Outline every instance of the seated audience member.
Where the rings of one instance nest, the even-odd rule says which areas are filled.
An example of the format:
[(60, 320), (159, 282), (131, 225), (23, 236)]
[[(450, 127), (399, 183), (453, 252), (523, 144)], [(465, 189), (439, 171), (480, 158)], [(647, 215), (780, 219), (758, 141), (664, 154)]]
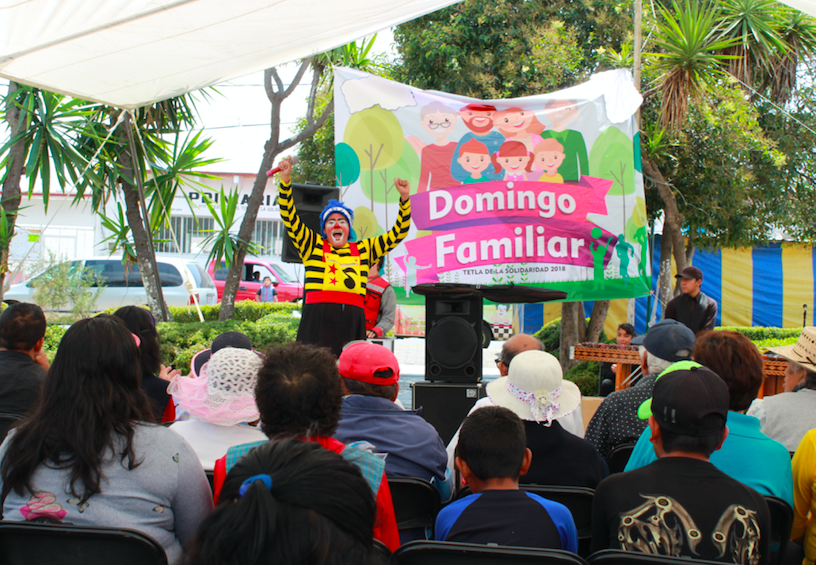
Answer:
[(753, 401), (747, 414), (758, 418), (760, 422), (760, 430), (769, 437), (783, 444), (791, 452), (795, 451), (805, 434), (810, 430), (816, 428), (816, 346), (816, 327), (805, 327), (795, 345), (768, 348), (771, 352), (779, 355), (788, 360), (783, 383), (784, 392)]
[(816, 487), (816, 428), (806, 433), (796, 450), (792, 462), (794, 497), (794, 518), (790, 537), (795, 542), (804, 546), (805, 559), (802, 561), (803, 565), (813, 565), (816, 560), (816, 498), (814, 494)]
[(253, 450), (236, 463), (226, 478), (219, 503), (214, 512), (202, 522), (197, 535), (188, 552), (187, 565), (264, 565), (272, 563), (297, 563), (351, 565), (366, 565), (378, 563), (373, 545), (372, 530), (374, 526), (376, 507), (370, 488), (358, 469), (338, 455), (315, 444), (290, 439), (265, 444)]
[[(0, 317), (0, 412), (25, 416), (35, 406), (40, 392), (41, 385), (49, 368), (49, 364), (45, 354), (42, 350), (46, 328), (46, 320), (39, 306), (27, 303), (17, 303), (7, 307)], [(6, 429), (0, 429), (0, 442), (5, 435)]]
[(250, 340), (244, 333), (235, 331), (225, 332), (219, 335), (214, 339), (210, 348), (199, 352), (191, 359), (191, 372), (189, 376), (195, 378), (200, 374), (202, 368), (212, 355), (224, 348), (232, 347), (230, 348), (252, 350), (252, 345)]
[(267, 441), (266, 435), (254, 424), (260, 419), (254, 395), (258, 372), (262, 364), (262, 358), (254, 352), (245, 349), (225, 348), (216, 352), (202, 368), (200, 376), (196, 378), (178, 376), (170, 384), (169, 389), (180, 408), (192, 418), (171, 424), (172, 430), (184, 437), (195, 451), (204, 469), (213, 470), (216, 460), (225, 454), (230, 447), (248, 442)]
[[(617, 364), (614, 363), (600, 362), (599, 391), (599, 396), (605, 397), (615, 390)], [(637, 335), (633, 326), (627, 323), (623, 323), (618, 326), (616, 338), (616, 342), (619, 347), (624, 348), (630, 345), (632, 339)]]
[[(329, 349), (297, 342), (283, 347), (270, 348), (259, 372), (255, 396), (261, 419), (262, 430), (271, 441), (289, 437), (316, 443), (340, 455), (359, 467), (376, 497), (377, 509), (374, 536), (394, 552), (400, 544), (390, 491), (384, 471), (386, 461), (371, 452), (352, 446), (348, 446), (333, 438), (340, 418), (343, 392), (336, 359)], [(214, 490), (217, 503), (225, 476), (242, 456), (265, 441), (237, 445), (229, 449), (226, 455), (217, 461), (214, 470)]]
[[(496, 361), (501, 377), (508, 376), (512, 360), (519, 354), (529, 350), (544, 351), (544, 344), (532, 335), (520, 333), (513, 336), (504, 343), (500, 354)], [(568, 432), (580, 438), (584, 438), (584, 429), (582, 412), (580, 402), (578, 407), (560, 420), (560, 426)], [(454, 470), (454, 455), (459, 435), (458, 429), (446, 448), (448, 459), (448, 468)], [(475, 402), (468, 415), (483, 407), (496, 405), (490, 395)]]
[(127, 306), (117, 310), (113, 315), (122, 320), (131, 332), (139, 338), (140, 362), (142, 370), (141, 388), (147, 395), (150, 401), (153, 417), (153, 421), (159, 423), (173, 421), (175, 417), (175, 407), (167, 390), (168, 382), (180, 373), (176, 370), (171, 371), (161, 363), (161, 354), (158, 334), (152, 314), (145, 308), (134, 306)]
[[(730, 395), (730, 407), (727, 415), (728, 435), (722, 447), (711, 456), (711, 463), (727, 475), (751, 487), (760, 493), (777, 496), (793, 505), (791, 461), (789, 452), (782, 444), (769, 438), (760, 431), (758, 419), (744, 414), (756, 396), (763, 379), (763, 363), (761, 355), (755, 345), (745, 336), (736, 332), (724, 331), (707, 331), (698, 335), (693, 352), (693, 359), (717, 374), (727, 385)], [(626, 467), (627, 471), (643, 467), (656, 459), (655, 451), (652, 446), (650, 429), (647, 428), (637, 443)], [(648, 419), (648, 411), (644, 408), (640, 414), (644, 419)]]
[[(637, 441), (646, 426), (646, 422), (639, 419), (637, 413), (639, 406), (652, 395), (655, 380), (659, 374), (673, 363), (690, 358), (694, 342), (694, 335), (686, 326), (675, 320), (666, 319), (655, 324), (650, 328), (642, 339), (641, 358), (642, 378), (631, 387), (609, 394), (600, 405), (587, 426), (586, 438), (595, 446), (602, 457), (606, 458), (614, 448), (620, 445)], [(641, 338), (632, 341), (639, 342)]]
[(435, 527), (436, 540), (459, 542), (557, 549), (577, 552), (577, 531), (570, 511), (563, 505), (530, 493), (519, 490), (519, 477), (525, 475), (534, 455), (525, 446), (525, 432), (523, 423), (512, 411), (501, 407), (485, 407), (469, 415), (463, 424), (457, 449), (456, 465), (473, 493), (444, 507), (437, 516)]
[(333, 438), (345, 444), (361, 441), (371, 443), (377, 452), (387, 454), (385, 461), (386, 476), (415, 477), (435, 482), (441, 489), (444, 499), (450, 496), (452, 484), (444, 488), (446, 478), (447, 462), (445, 447), (435, 428), (419, 415), (419, 411), (402, 409), (394, 403), (399, 390), (399, 364), (393, 353), (383, 346), (364, 342), (348, 344), (342, 352), (338, 363), (345, 395), (342, 402), (341, 419)]
[(595, 488), (600, 481), (608, 475), (607, 465), (590, 442), (565, 431), (559, 423), (581, 404), (581, 394), (575, 383), (563, 379), (560, 362), (547, 352), (531, 350), (520, 353), (514, 358), (507, 377), (502, 377), (487, 384), (487, 394), (497, 406), (508, 408), (522, 419), (526, 434), (526, 447), (531, 450), (533, 456), (532, 463), (528, 470), (520, 479), (521, 483)]
[(40, 403), (27, 419), (11, 432), (0, 448), (0, 487), (7, 496), (2, 507), (4, 520), (31, 521), (40, 519), (77, 525), (132, 528), (150, 536), (163, 546), (170, 564), (180, 563), (183, 545), (193, 538), (201, 520), (212, 511), (212, 497), (205, 474), (194, 452), (184, 439), (169, 429), (150, 423), (151, 415), (148, 400), (140, 387), (141, 370), (137, 342), (121, 321), (109, 316), (77, 321), (66, 331), (43, 385)]
[(709, 462), (710, 455), (721, 447), (729, 432), (726, 424), (729, 402), (729, 388), (716, 374), (704, 367), (666, 371), (655, 384), (648, 423), (658, 460), (640, 469), (610, 476), (599, 485), (594, 495), (592, 515), (592, 552), (610, 548), (642, 553), (752, 565), (769, 563), (770, 515), (766, 502), (758, 492), (726, 475)]

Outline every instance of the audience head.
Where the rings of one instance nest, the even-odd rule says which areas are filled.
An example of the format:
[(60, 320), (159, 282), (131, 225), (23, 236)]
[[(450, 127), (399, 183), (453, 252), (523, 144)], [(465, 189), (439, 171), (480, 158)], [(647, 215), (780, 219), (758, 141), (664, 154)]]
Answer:
[(694, 334), (687, 326), (673, 319), (664, 319), (650, 327), (645, 335), (634, 338), (629, 342), (633, 345), (642, 345), (641, 354), (642, 359), (644, 349), (646, 353), (644, 374), (659, 374), (675, 362), (690, 359), (694, 342)]
[(281, 563), (347, 564), (366, 564), (375, 562), (372, 533), (375, 522), (376, 506), (371, 489), (357, 468), (338, 455), (314, 443), (290, 439), (267, 443), (256, 448), (240, 459), (226, 477), (218, 506), (202, 523), (188, 553), (187, 565), (271, 565)]
[(214, 339), (210, 348), (201, 351), (194, 356), (191, 362), (191, 376), (194, 377), (200, 374), (201, 369), (213, 354), (224, 348), (231, 348), (251, 350), (252, 345), (250, 340), (244, 333), (234, 331), (226, 332), (219, 335)]
[(472, 481), (467, 477), (472, 477), (482, 482), (494, 479), (507, 479), (518, 480), (519, 476), (525, 474), (531, 461), (531, 452), (526, 446), (526, 432), (522, 421), (512, 410), (498, 406), (489, 406), (478, 409), (468, 416), (462, 425), (456, 451), (456, 464), (473, 489)]
[[(706, 367), (688, 362), (675, 364), (656, 380), (651, 404), (645, 403), (638, 412), (641, 417), (648, 414), (652, 437), (658, 457), (680, 453), (691, 454), (707, 458), (724, 442), (729, 399), (729, 388), (718, 375)], [(643, 414), (645, 406), (647, 414)]]
[(617, 345), (621, 345), (626, 346), (630, 345), (632, 338), (636, 337), (636, 332), (634, 326), (627, 323), (623, 323), (618, 326), (616, 338)]
[(397, 359), (391, 351), (384, 346), (362, 341), (349, 343), (343, 350), (339, 358), (338, 368), (343, 381), (344, 390), (349, 394), (380, 397), (392, 400), (396, 398), (399, 388), (399, 365)]
[(27, 352), (41, 349), (46, 329), (46, 319), (40, 307), (34, 304), (26, 303), (15, 303), (7, 307), (0, 317), (0, 349)]
[(504, 342), (499, 358), (497, 360), (497, 364), (501, 376), (507, 376), (512, 359), (521, 352), (529, 350), (535, 350), (544, 351), (544, 345), (539, 339), (529, 334), (519, 333)]
[(131, 332), (138, 337), (140, 341), (139, 345), (141, 366), (143, 375), (155, 375), (159, 373), (161, 366), (161, 355), (158, 334), (152, 314), (147, 309), (136, 306), (126, 306), (117, 310), (113, 315), (122, 320)]
[(329, 349), (295, 342), (284, 346), (270, 348), (259, 373), (256, 389), (256, 402), (260, 413), (263, 432), (270, 438), (277, 436), (308, 437), (313, 436), (331, 436), (336, 430), (339, 421), (343, 392), (336, 359)]
[(756, 346), (745, 336), (739, 333), (730, 331), (709, 331), (700, 333), (695, 344), (693, 354), (694, 360), (715, 372), (727, 384), (730, 395), (730, 410), (739, 412), (746, 411), (757, 395), (763, 381), (764, 376), (762, 356)]
[(784, 392), (792, 392), (805, 388), (816, 389), (816, 340), (816, 327), (804, 327), (796, 343), (792, 345), (769, 348), (769, 351), (788, 360), (788, 365), (785, 371)]
[[(38, 465), (45, 460), (70, 469), (70, 486), (72, 493), (84, 502), (93, 494), (100, 492), (104, 483), (101, 473), (102, 456), (107, 448), (116, 449), (127, 469), (135, 468), (139, 463), (134, 453), (132, 444), (135, 422), (152, 418), (147, 398), (140, 388), (141, 372), (136, 341), (122, 321), (111, 316), (82, 319), (72, 325), (64, 334), (50, 369), (42, 385), (40, 401), (34, 412), (16, 429), (2, 464), (3, 483), (22, 495), (24, 488), (33, 491), (30, 479)], [(124, 437), (124, 450), (114, 441), (114, 436)]]
[(520, 353), (514, 358), (508, 376), (499, 378), (489, 383), (486, 388), (488, 395), (495, 405), (510, 409), (522, 420), (533, 421), (550, 425), (552, 421), (568, 415), (578, 407), (581, 401), (580, 390), (574, 382), (564, 380), (560, 362), (552, 355), (543, 351), (529, 350)]
[(257, 421), (259, 417), (254, 395), (259, 371), (263, 361), (258, 354), (249, 350), (228, 347), (217, 351), (202, 368), (200, 376), (194, 377), (176, 376), (168, 387), (168, 391), (183, 410), (194, 418), (217, 425), (228, 426)]

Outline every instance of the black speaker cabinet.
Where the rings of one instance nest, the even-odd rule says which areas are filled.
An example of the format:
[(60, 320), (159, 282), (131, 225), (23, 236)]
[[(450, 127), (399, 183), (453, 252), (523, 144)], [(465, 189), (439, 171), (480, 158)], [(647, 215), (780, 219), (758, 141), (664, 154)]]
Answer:
[(479, 383), (469, 384), (456, 384), (421, 382), (411, 383), (413, 409), (422, 408), (421, 415), (427, 421), (437, 430), (443, 442), (447, 445), (477, 400), (486, 396), (485, 385)]
[(464, 293), (460, 295), (426, 295), (426, 325), (425, 336), (426, 352), (425, 377), (429, 381), (476, 383), (482, 379), (482, 364), (483, 330), (482, 326), (483, 308), (483, 300), (481, 295), (473, 293)]
[[(320, 229), (320, 223), (319, 218), (320, 214), (331, 199), (339, 199), (340, 193), (339, 188), (305, 184), (292, 184), (293, 201), (301, 221), (309, 228), (319, 233)], [(284, 229), (283, 238), (282, 261), (290, 263), (302, 263), (301, 258), (286, 230)]]

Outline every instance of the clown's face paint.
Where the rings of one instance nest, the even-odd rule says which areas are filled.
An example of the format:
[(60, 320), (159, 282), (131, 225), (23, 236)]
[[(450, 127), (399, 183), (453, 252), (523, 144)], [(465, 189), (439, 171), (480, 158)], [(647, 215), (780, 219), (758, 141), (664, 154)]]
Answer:
[(345, 246), (348, 241), (350, 231), (350, 227), (345, 217), (339, 213), (332, 213), (326, 220), (324, 226), (327, 239), (331, 246), (335, 248), (339, 248)]

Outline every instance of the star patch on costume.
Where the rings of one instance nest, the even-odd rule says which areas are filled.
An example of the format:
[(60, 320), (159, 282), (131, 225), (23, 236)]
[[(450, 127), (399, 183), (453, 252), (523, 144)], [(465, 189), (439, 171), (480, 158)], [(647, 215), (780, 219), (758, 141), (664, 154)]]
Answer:
[(337, 284), (337, 280), (336, 278), (332, 278), (331, 280), (330, 278), (330, 282), (332, 285), (336, 285)]
[[(329, 271), (331, 274), (335, 274), (337, 270), (337, 269), (336, 265), (332, 264), (331, 263), (329, 270)], [(335, 283), (333, 284), (336, 284), (336, 280)]]

